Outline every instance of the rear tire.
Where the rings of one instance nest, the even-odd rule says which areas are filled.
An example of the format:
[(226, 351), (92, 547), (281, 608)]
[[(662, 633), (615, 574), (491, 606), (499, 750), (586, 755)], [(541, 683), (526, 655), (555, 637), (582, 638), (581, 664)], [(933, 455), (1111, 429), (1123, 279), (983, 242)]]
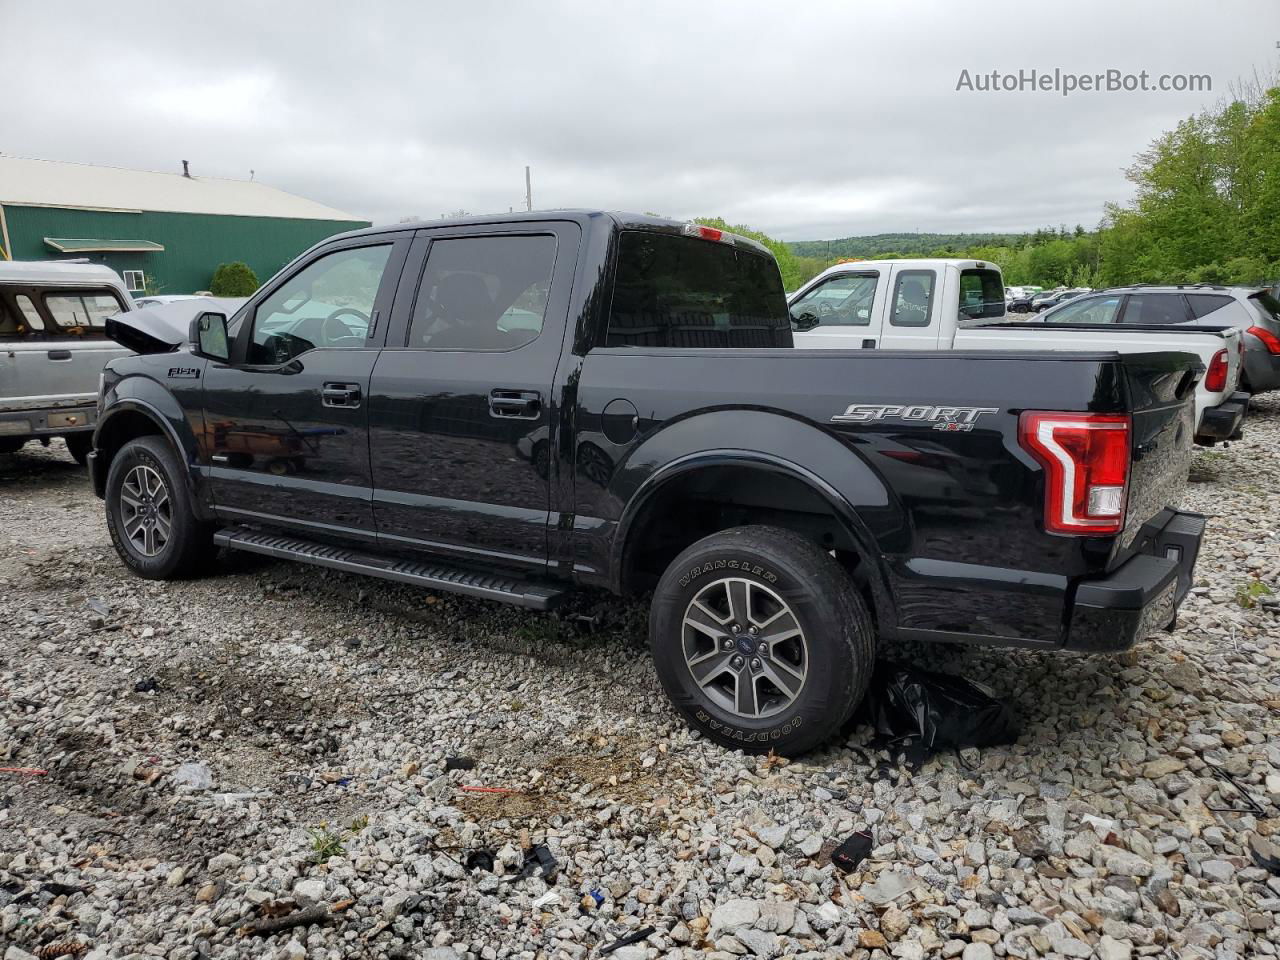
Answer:
[(105, 500), (108, 530), (117, 553), (131, 572), (148, 579), (173, 579), (191, 576), (201, 572), (216, 552), (212, 542), (213, 526), (196, 518), (187, 485), (185, 468), (166, 441), (156, 436), (145, 436), (128, 442), (113, 458), (107, 479)]
[(92, 448), (93, 434), (89, 432), (82, 432), (64, 436), (64, 440), (71, 456), (82, 467), (86, 466), (88, 455)]
[(672, 703), (690, 725), (721, 745), (756, 753), (772, 750), (784, 755), (798, 755), (819, 745), (840, 731), (864, 695), (874, 667), (876, 636), (867, 607), (848, 574), (831, 555), (792, 531), (768, 526), (748, 526), (716, 533), (692, 545), (676, 558), (662, 577), (652, 599), (650, 637), (657, 673)]

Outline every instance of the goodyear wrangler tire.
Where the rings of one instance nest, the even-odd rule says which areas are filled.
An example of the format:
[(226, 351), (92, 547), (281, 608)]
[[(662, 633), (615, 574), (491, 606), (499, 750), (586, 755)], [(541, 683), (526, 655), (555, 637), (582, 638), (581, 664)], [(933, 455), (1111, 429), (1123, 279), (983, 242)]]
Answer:
[(212, 526), (197, 520), (184, 479), (185, 468), (167, 443), (159, 436), (145, 436), (128, 442), (112, 460), (106, 483), (105, 505), (108, 530), (117, 553), (130, 570), (146, 579), (174, 579), (192, 576), (203, 571), (216, 552), (212, 542)]
[(850, 577), (835, 559), (815, 544), (788, 530), (765, 526), (747, 526), (717, 533), (693, 544), (671, 563), (655, 590), (650, 617), (650, 640), (658, 675), (672, 703), (691, 725), (722, 745), (754, 752), (802, 753), (824, 742), (843, 726), (864, 694), (874, 666), (875, 638), (869, 613)]

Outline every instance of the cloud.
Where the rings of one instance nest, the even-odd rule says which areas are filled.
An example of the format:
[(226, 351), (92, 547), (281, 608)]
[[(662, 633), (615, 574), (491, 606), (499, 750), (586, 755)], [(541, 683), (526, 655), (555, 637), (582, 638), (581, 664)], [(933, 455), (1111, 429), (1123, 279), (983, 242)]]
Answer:
[[(675, 216), (720, 215), (790, 239), (900, 230), (1014, 230), (1052, 223), (1095, 225), (1105, 202), (1128, 198), (1123, 169), (1154, 136), (1215, 101), (1240, 74), (1274, 65), (1280, 8), (1273, 0), (1243, 0), (1216, 12), (1212, 30), (1197, 30), (1204, 8), (1194, 2), (1072, 2), (1053, 12), (1041, 5), (872, 2), (780, 5), (761, 2), (452, 2), (381, 4), (227, 2), (213, 7), (123, 1), (94, 7), (5, 3), (0, 18), (8, 42), (0, 151), (17, 154), (172, 171), (188, 158), (196, 174), (256, 178), (380, 222), (453, 211), (494, 212), (524, 205), (524, 165), (533, 167), (535, 205), (645, 209)], [(1082, 73), (1107, 70), (1210, 74), (1212, 93), (957, 93), (960, 72), (1056, 68)]]

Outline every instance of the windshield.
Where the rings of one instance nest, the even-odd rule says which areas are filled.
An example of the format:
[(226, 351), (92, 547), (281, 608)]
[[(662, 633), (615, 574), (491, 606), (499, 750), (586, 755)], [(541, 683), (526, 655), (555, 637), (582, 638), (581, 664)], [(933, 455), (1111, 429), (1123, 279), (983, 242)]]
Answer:
[(746, 248), (697, 238), (645, 231), (624, 231), (620, 236), (616, 275), (605, 345), (609, 346), (708, 347), (789, 347), (793, 345), (790, 321), (778, 266), (772, 257)]

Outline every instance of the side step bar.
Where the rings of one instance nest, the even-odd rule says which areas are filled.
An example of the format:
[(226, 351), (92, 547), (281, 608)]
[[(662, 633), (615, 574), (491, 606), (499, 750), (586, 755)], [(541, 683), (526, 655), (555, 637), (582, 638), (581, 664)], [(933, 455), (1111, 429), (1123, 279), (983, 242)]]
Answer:
[(483, 573), (437, 564), (377, 555), (288, 536), (261, 532), (248, 527), (231, 527), (216, 531), (213, 539), (217, 546), (292, 560), (351, 573), (383, 578), (433, 589), (511, 603), (534, 610), (549, 610), (564, 596), (566, 591), (557, 586)]

